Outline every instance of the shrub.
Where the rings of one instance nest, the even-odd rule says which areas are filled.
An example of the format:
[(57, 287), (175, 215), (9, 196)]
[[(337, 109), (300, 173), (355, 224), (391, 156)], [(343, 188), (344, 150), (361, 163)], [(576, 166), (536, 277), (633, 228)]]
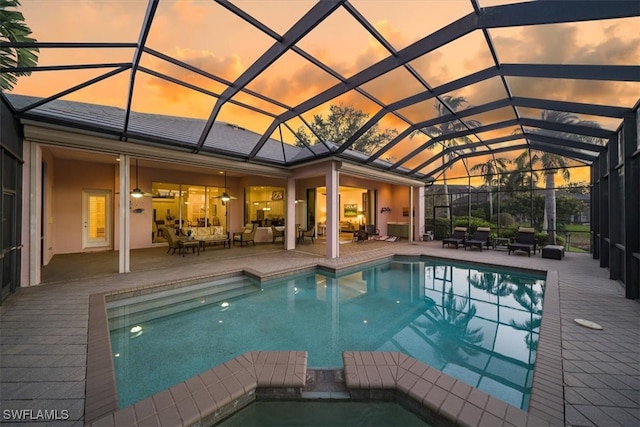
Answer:
[(500, 227), (511, 227), (515, 224), (515, 220), (513, 216), (509, 213), (505, 212), (503, 212), (498, 215), (493, 215), (495, 216), (491, 219), (494, 224), (498, 224), (498, 216), (500, 220)]
[(454, 225), (456, 227), (468, 227), (467, 234), (473, 234), (478, 227), (491, 227), (491, 223), (482, 218), (473, 217), (469, 218), (465, 217), (455, 218)]
[(436, 218), (435, 229), (433, 230), (434, 234), (434, 239), (440, 240), (449, 236), (451, 231), (450, 230), (450, 220), (446, 218)]
[(549, 240), (549, 237), (547, 233), (535, 232), (535, 237), (537, 240), (538, 247), (543, 247), (547, 245)]
[(475, 208), (477, 209), (472, 209), (471, 212), (472, 216), (477, 218), (486, 219), (486, 213), (484, 208)]

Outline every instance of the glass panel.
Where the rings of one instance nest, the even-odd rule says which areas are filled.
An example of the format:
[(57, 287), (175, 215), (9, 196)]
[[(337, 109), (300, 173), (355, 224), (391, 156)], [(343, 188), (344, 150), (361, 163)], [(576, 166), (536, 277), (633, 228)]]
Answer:
[(454, 91), (449, 92), (445, 95), (455, 98), (461, 97), (467, 101), (464, 107), (469, 108), (475, 106), (480, 106), (487, 103), (508, 98), (508, 96), (500, 77), (494, 77)]
[(368, 67), (378, 61), (389, 56), (390, 52), (381, 45), (343, 8), (338, 8), (314, 29), (296, 44), (301, 48), (309, 53), (342, 76), (347, 78)]
[(398, 110), (398, 113), (410, 120), (414, 123), (418, 123), (426, 121), (432, 119), (436, 117), (438, 113), (434, 106), (435, 99), (432, 98), (425, 101), (420, 102)]
[(516, 118), (513, 108), (508, 107), (501, 108), (470, 116), (464, 119), (466, 122), (471, 124), (475, 122), (479, 124), (478, 126), (482, 125), (486, 126), (491, 124), (514, 119)]
[(629, 38), (629, 34), (636, 34), (640, 24), (640, 18), (625, 18), (623, 19), (611, 19), (599, 21), (537, 25), (524, 27), (496, 28), (489, 31), (501, 61), (507, 63), (582, 64), (591, 64), (598, 63), (624, 65), (637, 65), (637, 42)]
[(513, 96), (555, 100), (560, 99), (569, 99), (573, 102), (601, 105), (626, 106), (630, 108), (637, 102), (637, 95), (640, 91), (640, 82), (621, 82), (563, 79), (520, 77), (505, 77), (512, 92)]
[[(68, 70), (64, 71), (44, 71), (34, 72), (29, 76), (19, 77), (17, 83), (12, 92), (17, 94), (44, 97), (49, 97), (75, 86), (79, 85), (113, 70), (113, 68), (107, 69)], [(104, 105), (122, 106), (124, 102), (123, 94), (127, 92), (121, 92), (118, 86), (108, 86), (117, 76), (124, 76), (129, 77), (131, 74), (125, 71), (115, 77), (111, 77), (105, 80), (100, 84), (103, 89), (99, 92), (99, 96), (104, 97), (104, 101), (99, 101)], [(80, 96), (80, 92), (73, 92), (67, 96), (67, 99), (95, 103), (97, 99)]]
[(337, 84), (339, 81), (312, 63), (295, 53), (288, 51), (262, 72), (248, 84), (247, 88), (261, 94), (275, 99), (288, 105), (296, 105), (313, 96)]
[(100, 195), (90, 194), (88, 198), (88, 242), (94, 243), (97, 242), (106, 242), (106, 236), (107, 218), (106, 214), (107, 204), (107, 195)]
[(426, 79), (427, 83), (433, 87), (437, 87), (448, 82), (484, 69), (495, 66), (494, 62), (483, 35), (481, 31), (475, 31), (449, 43), (410, 62), (411, 66)]
[[(33, 31), (32, 37), (40, 41), (75, 42), (91, 41), (96, 42), (137, 42), (147, 6), (147, 2), (129, 1), (92, 1), (80, 2), (57, 2), (53, 8), (47, 7), (49, 2), (29, 1), (22, 1), (20, 8), (29, 27)], [(99, 57), (102, 49), (97, 49), (93, 52)]]
[(417, 79), (404, 68), (397, 68), (359, 87), (384, 103), (389, 104), (394, 102), (425, 91), (427, 89)]
[[(214, 98), (196, 91), (156, 77), (143, 73), (137, 73), (132, 104), (132, 111), (191, 118), (208, 118), (215, 102)], [(178, 129), (173, 129), (178, 140), (196, 141), (205, 123), (191, 123), (200, 130), (192, 134), (186, 133)], [(131, 115), (131, 124), (140, 123), (140, 117)], [(152, 134), (156, 134), (157, 129), (147, 129)]]
[(624, 142), (624, 126), (618, 133), (617, 143), (618, 153), (618, 165), (620, 165), (624, 164), (625, 145)]
[(251, 0), (233, 0), (232, 3), (260, 21), (278, 34), (282, 35), (306, 13), (316, 2), (312, 0), (298, 0), (294, 1), (286, 0), (271, 0), (267, 2)]
[(254, 223), (261, 227), (280, 226), (285, 225), (285, 210), (284, 187), (256, 186), (252, 186), (245, 189), (245, 224)]
[[(151, 70), (186, 83), (190, 84), (219, 95), (229, 87), (223, 83), (159, 58), (144, 52), (141, 58), (140, 65), (141, 68), (147, 68)], [(180, 57), (179, 60), (188, 64), (191, 58), (185, 57)], [(197, 67), (201, 67), (199, 63)]]
[[(189, 64), (230, 81), (237, 79), (251, 65), (274, 43), (273, 39), (216, 3), (207, 1), (179, 1), (167, 2), (161, 1), (158, 6), (152, 27), (148, 37), (148, 46), (167, 55), (175, 57)], [(131, 41), (137, 41), (138, 34)], [(242, 34), (241, 38), (232, 35)], [(121, 2), (126, 5), (132, 2)]]
[[(340, 145), (348, 140), (368, 119), (373, 114), (380, 109), (378, 106), (367, 98), (354, 91), (350, 91), (323, 104), (303, 114), (304, 119), (310, 124), (324, 141), (328, 141)], [(305, 131), (300, 137), (306, 138), (311, 145), (318, 143), (317, 137), (309, 131)], [(348, 126), (339, 127), (334, 125), (332, 121), (345, 116), (350, 118)], [(362, 148), (359, 149), (366, 151)]]
[[(614, 131), (619, 127), (622, 122), (621, 119), (598, 116), (596, 116), (572, 113), (568, 113), (567, 120), (570, 120), (582, 125), (592, 127), (598, 127)], [(542, 120), (545, 110), (518, 107), (518, 111), (521, 117)]]
[(455, 8), (450, 0), (417, 1), (413, 0), (394, 0), (391, 14), (389, 3), (366, 0), (353, 0), (349, 2), (354, 5), (397, 50), (401, 49), (435, 31), (468, 14), (474, 12), (470, 2), (455, 2)]
[(175, 229), (177, 233), (184, 234), (187, 228), (202, 227), (221, 227), (220, 234), (228, 232), (227, 221), (227, 205), (221, 198), (224, 188), (212, 186), (183, 185), (176, 183), (152, 182), (152, 191), (153, 227), (157, 238), (154, 242), (162, 242), (164, 237), (160, 227), (165, 226), (170, 229)]

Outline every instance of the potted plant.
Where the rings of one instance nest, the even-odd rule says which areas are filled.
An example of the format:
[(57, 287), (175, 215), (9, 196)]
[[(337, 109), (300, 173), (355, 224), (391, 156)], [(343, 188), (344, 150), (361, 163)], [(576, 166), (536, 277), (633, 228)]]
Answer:
[(186, 231), (187, 236), (187, 240), (193, 240), (193, 230), (191, 229), (187, 229), (187, 233)]

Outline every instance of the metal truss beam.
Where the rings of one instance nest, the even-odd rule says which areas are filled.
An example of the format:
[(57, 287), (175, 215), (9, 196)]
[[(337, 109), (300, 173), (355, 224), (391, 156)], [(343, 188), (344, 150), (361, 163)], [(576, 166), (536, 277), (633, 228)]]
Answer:
[(160, 0), (149, 0), (138, 41), (136, 49), (132, 60), (131, 73), (129, 82), (129, 86), (125, 111), (125, 119), (121, 138), (125, 140), (127, 139), (128, 126), (129, 124), (134, 87), (135, 87), (135, 79), (139, 65), (153, 20)]
[[(195, 150), (196, 152), (203, 146), (220, 110), (224, 104), (286, 52), (308, 33), (325, 19), (346, 0), (327, 0), (317, 3), (298, 21), (273, 45), (259, 58), (250, 66), (234, 81), (233, 85), (227, 88), (218, 99), (206, 123)], [(262, 135), (265, 139), (275, 131), (275, 127)], [(254, 157), (258, 152), (254, 149), (249, 157)], [(219, 0), (218, 3), (227, 3), (227, 1)]]

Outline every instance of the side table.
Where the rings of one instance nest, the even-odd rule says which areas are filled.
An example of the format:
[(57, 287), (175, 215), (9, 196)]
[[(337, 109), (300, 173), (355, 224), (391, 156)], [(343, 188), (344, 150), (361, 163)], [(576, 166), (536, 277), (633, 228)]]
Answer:
[(188, 248), (192, 248), (193, 253), (197, 250), (197, 254), (199, 255), (201, 243), (201, 241), (197, 240), (180, 240), (179, 243), (180, 253), (181, 251), (183, 258)]
[(503, 250), (507, 250), (510, 242), (510, 238), (505, 238), (495, 237), (493, 240), (494, 250), (498, 250), (499, 249)]

